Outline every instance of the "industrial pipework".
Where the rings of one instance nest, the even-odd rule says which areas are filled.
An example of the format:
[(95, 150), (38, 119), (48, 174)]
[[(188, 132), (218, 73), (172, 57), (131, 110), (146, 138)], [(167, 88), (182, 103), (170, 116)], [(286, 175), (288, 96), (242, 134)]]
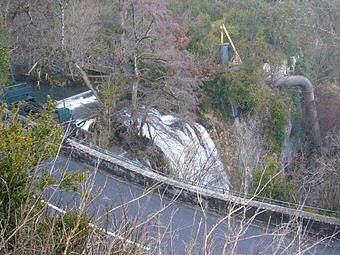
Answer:
[(267, 82), (271, 83), (276, 86), (284, 88), (297, 87), (301, 89), (303, 95), (304, 107), (304, 115), (306, 130), (307, 134), (312, 138), (312, 142), (318, 147), (322, 146), (321, 145), (321, 140), (320, 129), (318, 121), (317, 112), (314, 97), (314, 88), (312, 84), (306, 77), (298, 75), (293, 76), (289, 76), (272, 79), (268, 79)]

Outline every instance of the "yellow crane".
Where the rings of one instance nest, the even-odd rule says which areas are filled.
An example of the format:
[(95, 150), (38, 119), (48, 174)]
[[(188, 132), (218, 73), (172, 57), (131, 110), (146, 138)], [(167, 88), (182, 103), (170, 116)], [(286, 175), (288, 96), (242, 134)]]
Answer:
[(231, 45), (234, 52), (234, 58), (232, 62), (232, 63), (237, 65), (242, 63), (242, 61), (234, 44), (224, 24), (221, 24), (220, 28), (221, 34), (221, 45), (224, 44), (224, 33), (225, 33), (227, 37), (230, 44)]

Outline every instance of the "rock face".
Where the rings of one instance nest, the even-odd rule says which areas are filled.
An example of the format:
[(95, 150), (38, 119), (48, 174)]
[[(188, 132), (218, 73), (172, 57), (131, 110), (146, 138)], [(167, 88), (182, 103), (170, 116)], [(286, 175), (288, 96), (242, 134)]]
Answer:
[(198, 185), (208, 185), (223, 188), (229, 191), (229, 182), (228, 177), (221, 161), (217, 150), (213, 141), (205, 128), (198, 123), (190, 124), (182, 121), (174, 116), (168, 115), (162, 115), (156, 110), (151, 110), (148, 116), (149, 125), (144, 125), (142, 134), (153, 140), (156, 146), (160, 148), (168, 160), (172, 169), (172, 174), (181, 178), (184, 178), (193, 182)]

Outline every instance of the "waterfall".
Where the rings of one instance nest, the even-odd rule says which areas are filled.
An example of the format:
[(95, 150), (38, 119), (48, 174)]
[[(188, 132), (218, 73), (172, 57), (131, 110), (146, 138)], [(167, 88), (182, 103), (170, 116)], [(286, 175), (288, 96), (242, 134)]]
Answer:
[[(153, 109), (148, 112), (147, 122), (142, 129), (143, 135), (152, 140), (157, 147), (163, 152), (171, 167), (171, 174), (190, 181), (197, 185), (207, 185), (224, 189), (229, 191), (229, 180), (215, 145), (206, 129), (201, 125), (197, 123), (188, 123), (180, 119), (170, 115), (161, 115), (157, 110)], [(89, 126), (96, 120), (92, 119), (82, 121), (88, 118), (96, 108), (98, 111), (99, 104), (91, 91), (86, 92), (58, 101), (57, 108), (66, 107), (71, 109), (73, 118), (78, 123), (83, 123), (81, 128), (88, 130)], [(125, 118), (125, 125), (128, 125), (130, 116), (129, 110), (125, 109), (121, 111), (122, 118)]]
[(260, 161), (260, 157), (263, 152), (263, 142), (261, 137), (260, 128), (261, 125), (256, 120), (250, 119), (241, 123), (239, 118), (237, 116), (234, 121), (233, 129), (235, 137), (237, 137), (237, 156), (238, 154), (237, 168), (240, 172), (240, 178), (242, 181), (243, 191), (248, 194), (252, 178), (252, 173), (257, 166), (258, 162)]
[(142, 134), (153, 140), (156, 146), (160, 148), (165, 155), (170, 164), (173, 173), (182, 178), (188, 179), (198, 185), (208, 185), (229, 189), (229, 180), (215, 145), (206, 129), (201, 125), (197, 123), (190, 124), (170, 115), (162, 115), (156, 110), (151, 110), (148, 115), (148, 126), (144, 125)]
[[(96, 98), (91, 91), (85, 91), (85, 92), (63, 99), (57, 102), (57, 104), (56, 108), (61, 108), (65, 107), (71, 110), (72, 115), (72, 119), (76, 121), (76, 123), (80, 123), (80, 122), (98, 111), (100, 105)], [(90, 122), (85, 123), (85, 125), (88, 129), (89, 125), (94, 121), (92, 119), (90, 124)]]

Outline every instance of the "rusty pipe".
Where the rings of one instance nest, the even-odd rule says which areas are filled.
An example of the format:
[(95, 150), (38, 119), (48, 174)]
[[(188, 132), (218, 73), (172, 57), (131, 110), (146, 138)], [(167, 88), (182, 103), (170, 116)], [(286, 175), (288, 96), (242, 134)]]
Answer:
[(321, 140), (320, 129), (318, 120), (316, 107), (314, 95), (314, 88), (312, 84), (306, 77), (298, 75), (293, 76), (289, 76), (273, 79), (269, 79), (266, 81), (278, 87), (285, 88), (294, 87), (298, 87), (301, 89), (303, 96), (305, 112), (304, 110), (304, 116), (306, 124), (306, 130), (312, 139), (312, 141), (316, 146), (321, 147)]

